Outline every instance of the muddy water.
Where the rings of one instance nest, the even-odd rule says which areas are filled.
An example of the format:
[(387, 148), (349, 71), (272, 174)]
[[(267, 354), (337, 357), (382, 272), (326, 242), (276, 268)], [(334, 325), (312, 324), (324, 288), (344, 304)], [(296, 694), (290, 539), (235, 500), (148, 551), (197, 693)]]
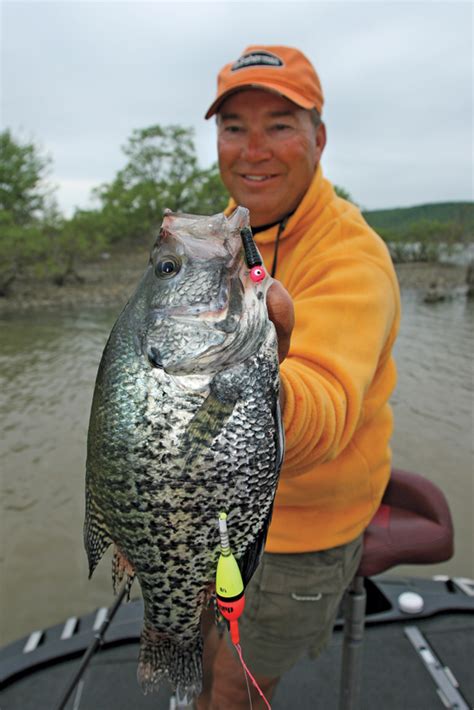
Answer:
[[(1, 644), (31, 631), (60, 621), (72, 614), (80, 614), (111, 601), (110, 567), (104, 560), (92, 581), (88, 581), (82, 537), (85, 443), (90, 404), (98, 362), (108, 334), (119, 309), (93, 309), (77, 312), (63, 308), (44, 312), (4, 318), (1, 323), (0, 368), (0, 414), (4, 429), (1, 483)], [(473, 547), (472, 480), (473, 370), (472, 366), (474, 305), (462, 299), (426, 306), (415, 291), (405, 291), (403, 324), (396, 349), (400, 380), (393, 401), (397, 425), (393, 440), (394, 462), (397, 466), (422, 473), (440, 485), (448, 497), (456, 527), (456, 555), (450, 562), (434, 567), (406, 568), (410, 574), (428, 575), (434, 572), (474, 576)]]

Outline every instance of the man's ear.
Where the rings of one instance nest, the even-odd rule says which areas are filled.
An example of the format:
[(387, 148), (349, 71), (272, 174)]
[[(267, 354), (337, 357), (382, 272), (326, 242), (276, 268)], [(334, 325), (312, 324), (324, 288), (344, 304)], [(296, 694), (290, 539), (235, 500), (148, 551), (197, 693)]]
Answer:
[(322, 122), (316, 127), (316, 148), (317, 162), (319, 162), (321, 158), (322, 153), (326, 144), (326, 139), (327, 137), (326, 132), (326, 125)]

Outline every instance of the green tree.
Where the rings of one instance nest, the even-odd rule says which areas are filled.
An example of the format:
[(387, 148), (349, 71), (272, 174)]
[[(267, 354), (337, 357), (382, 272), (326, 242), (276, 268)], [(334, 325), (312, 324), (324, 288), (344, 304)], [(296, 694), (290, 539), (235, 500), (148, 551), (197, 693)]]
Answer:
[(45, 181), (46, 174), (51, 162), (49, 158), (41, 154), (36, 146), (32, 143), (21, 144), (13, 138), (10, 130), (6, 129), (0, 133), (0, 212), (8, 214), (14, 224), (20, 226), (30, 224), (41, 218), (47, 208), (51, 190)]
[(33, 143), (22, 143), (14, 139), (9, 129), (0, 132), (0, 295), (7, 295), (13, 283), (20, 275), (41, 262), (48, 250), (48, 237), (44, 227), (49, 227), (57, 221), (57, 213), (51, 188), (46, 181), (46, 174), (51, 162), (49, 158), (44, 156)]
[(422, 261), (439, 261), (443, 253), (449, 252), (453, 247), (456, 242), (460, 242), (462, 237), (462, 225), (454, 222), (442, 222), (435, 220), (421, 219), (410, 226), (406, 231), (406, 238), (417, 246), (416, 252), (417, 260)]
[(229, 200), (229, 196), (226, 189), (221, 180), (218, 164), (214, 163), (210, 168), (199, 171), (195, 179), (193, 187), (193, 191), (185, 205), (185, 211), (195, 214), (201, 214), (208, 215), (215, 214), (224, 210)]
[(51, 276), (55, 284), (62, 287), (68, 279), (82, 284), (84, 280), (78, 270), (78, 263), (85, 260), (89, 261), (94, 259), (107, 247), (107, 239), (105, 235), (104, 219), (101, 213), (91, 210), (76, 210), (72, 218), (63, 221), (60, 228), (50, 234), (50, 249), (44, 265), (46, 274)]
[(1, 210), (0, 215), (0, 296), (3, 297), (9, 294), (15, 280), (32, 265), (39, 262), (44, 255), (45, 245), (41, 229), (37, 225), (18, 226), (7, 211)]
[(189, 205), (195, 205), (196, 193), (200, 190), (209, 198), (209, 185), (214, 183), (215, 175), (211, 172), (207, 177), (198, 167), (192, 129), (174, 125), (163, 127), (155, 125), (147, 128), (134, 130), (123, 150), (128, 160), (124, 168), (118, 172), (114, 180), (97, 188), (93, 193), (101, 204), (107, 236), (113, 242), (124, 240), (149, 240), (150, 234), (160, 225), (165, 207), (176, 211), (189, 211)]
[(459, 244), (463, 242), (463, 223), (452, 221), (444, 222), (437, 220), (422, 218), (411, 223), (393, 227), (380, 227), (376, 230), (388, 245), (393, 259), (397, 263), (410, 261), (427, 262), (436, 262), (449, 253)]

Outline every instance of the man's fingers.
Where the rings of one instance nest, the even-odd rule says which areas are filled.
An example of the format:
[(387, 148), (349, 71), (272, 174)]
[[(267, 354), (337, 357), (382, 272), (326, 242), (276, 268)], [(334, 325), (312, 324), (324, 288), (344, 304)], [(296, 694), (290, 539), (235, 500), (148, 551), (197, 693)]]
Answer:
[(292, 331), (294, 326), (294, 309), (292, 300), (289, 294), (279, 281), (274, 280), (267, 293), (267, 307), (270, 320), (274, 323), (278, 340), (278, 348), (279, 362), (281, 363), (287, 355), (289, 350)]

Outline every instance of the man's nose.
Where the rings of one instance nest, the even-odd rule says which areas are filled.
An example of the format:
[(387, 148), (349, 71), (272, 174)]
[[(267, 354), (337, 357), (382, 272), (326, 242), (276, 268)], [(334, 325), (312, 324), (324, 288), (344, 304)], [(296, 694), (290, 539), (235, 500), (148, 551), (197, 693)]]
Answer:
[(248, 132), (246, 140), (242, 150), (242, 158), (250, 162), (258, 162), (272, 158), (272, 150), (267, 138), (263, 132), (254, 130)]

